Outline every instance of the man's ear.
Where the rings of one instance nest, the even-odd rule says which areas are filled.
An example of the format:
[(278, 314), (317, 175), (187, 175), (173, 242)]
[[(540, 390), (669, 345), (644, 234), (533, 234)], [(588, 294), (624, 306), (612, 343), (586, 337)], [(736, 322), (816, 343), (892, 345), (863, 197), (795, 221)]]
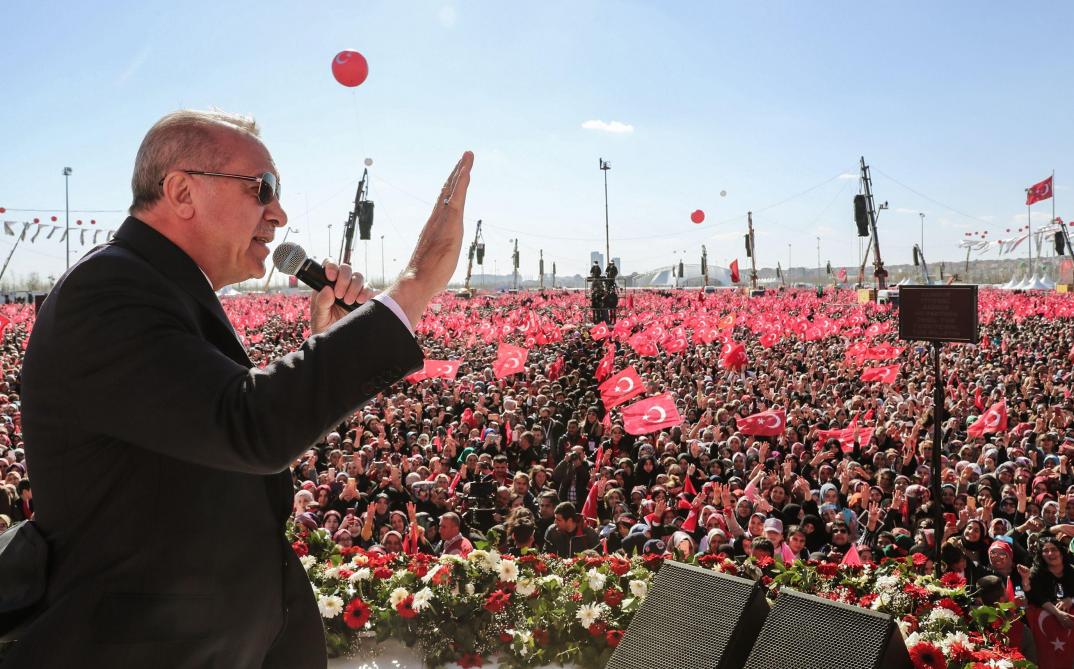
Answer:
[(193, 182), (188, 174), (176, 171), (168, 174), (163, 183), (163, 200), (166, 206), (177, 216), (182, 219), (187, 220), (194, 216), (195, 210), (192, 190)]

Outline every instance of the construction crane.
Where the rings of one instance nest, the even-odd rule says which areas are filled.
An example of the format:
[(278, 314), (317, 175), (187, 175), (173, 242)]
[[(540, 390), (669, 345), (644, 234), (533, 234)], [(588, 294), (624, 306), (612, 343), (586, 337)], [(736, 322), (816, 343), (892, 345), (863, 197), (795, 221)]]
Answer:
[(924, 286), (925, 285), (932, 285), (932, 281), (929, 276), (927, 265), (923, 252), (916, 242), (913, 246), (913, 255), (914, 265), (920, 267)]
[(864, 207), (870, 235), (870, 243), (862, 260), (859, 270), (859, 285), (864, 286), (864, 271), (871, 250), (874, 257), (874, 276), (877, 281), (877, 289), (882, 290), (887, 288), (886, 281), (888, 273), (881, 258), (879, 241), (876, 223), (878, 216), (878, 211), (888, 209), (888, 203), (884, 202), (877, 207), (874, 203), (870, 169), (861, 156), (860, 165), (860, 178)]
[(485, 252), (484, 243), (481, 231), (482, 221), (478, 219), (474, 239), (471, 244), (468, 253), (468, 262), (465, 280), (465, 290), (470, 291), (471, 287), (472, 268), (476, 257), (478, 265), (483, 265), (484, 253)]

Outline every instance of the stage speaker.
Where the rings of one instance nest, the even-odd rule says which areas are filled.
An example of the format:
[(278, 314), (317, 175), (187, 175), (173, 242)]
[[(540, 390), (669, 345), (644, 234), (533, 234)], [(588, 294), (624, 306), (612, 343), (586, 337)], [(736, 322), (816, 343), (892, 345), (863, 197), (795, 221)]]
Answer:
[(762, 586), (757, 582), (673, 561), (665, 561), (651, 584), (649, 594), (632, 620), (623, 638), (610, 659), (606, 669), (733, 669), (743, 667), (748, 653), (768, 614), (768, 606)]
[(780, 594), (757, 639), (745, 665), (746, 669), (818, 669), (910, 669), (912, 665), (906, 646), (893, 618), (889, 615), (784, 589)]
[(359, 240), (370, 240), (371, 226), (372, 228), (374, 217), (374, 203), (371, 201), (363, 201), (359, 203), (358, 217), (359, 235)]
[(859, 237), (866, 237), (870, 236), (868, 215), (865, 196), (861, 194), (854, 196), (854, 215), (857, 228), (857, 233)]
[(1056, 255), (1065, 255), (1065, 242), (1064, 233), (1061, 231), (1057, 231), (1054, 235), (1054, 247)]

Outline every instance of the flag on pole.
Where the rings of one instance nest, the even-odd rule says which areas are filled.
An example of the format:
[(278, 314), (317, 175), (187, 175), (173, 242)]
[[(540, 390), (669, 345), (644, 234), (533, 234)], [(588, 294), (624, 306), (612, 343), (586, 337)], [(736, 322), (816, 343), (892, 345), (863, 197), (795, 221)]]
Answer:
[(730, 278), (733, 283), (739, 283), (740, 278), (739, 268), (737, 258), (731, 262), (729, 269), (730, 269)]
[(1027, 189), (1027, 195), (1026, 204), (1027, 206), (1039, 201), (1052, 198), (1053, 196), (1053, 177), (1050, 177), (1038, 183), (1033, 185)]

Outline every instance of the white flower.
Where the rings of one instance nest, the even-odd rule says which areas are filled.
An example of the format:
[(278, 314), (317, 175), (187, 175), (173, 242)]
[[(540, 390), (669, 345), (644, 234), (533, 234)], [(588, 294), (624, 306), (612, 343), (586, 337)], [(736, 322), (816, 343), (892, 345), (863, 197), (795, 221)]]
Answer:
[(527, 655), (529, 651), (529, 644), (532, 640), (532, 633), (528, 631), (518, 631), (513, 634), (521, 643), (520, 655), (524, 656)]
[(400, 587), (396, 587), (390, 594), (389, 600), (391, 607), (395, 608), (409, 596), (409, 592), (406, 588)]
[(896, 575), (885, 575), (877, 578), (875, 582), (875, 589), (878, 591), (892, 591), (901, 590), (899, 579)]
[(336, 617), (343, 610), (344, 604), (342, 598), (334, 595), (329, 596), (323, 596), (318, 599), (318, 608), (322, 616), (329, 619)]
[(467, 595), (474, 595), (476, 591), (475, 586), (471, 583), (467, 583), (465, 587), (465, 592), (466, 590)]
[(917, 631), (906, 637), (905, 642), (908, 649), (913, 647), (919, 643), (922, 639)]
[(963, 632), (959, 631), (946, 636), (940, 643), (941, 646), (945, 654), (949, 654), (952, 646), (957, 642), (969, 650), (975, 650), (975, 646), (968, 636)]
[[(911, 627), (909, 622), (898, 619), (896, 621), (900, 632), (904, 639), (910, 634)], [(874, 602), (873, 608), (876, 608), (876, 602)]]
[(591, 590), (598, 592), (603, 589), (607, 579), (606, 575), (600, 572), (595, 568), (591, 568), (587, 573), (587, 581)]
[(316, 557), (312, 555), (307, 555), (299, 558), (299, 560), (304, 569), (308, 572), (311, 567), (317, 562)]
[(349, 577), (349, 581), (352, 583), (360, 581), (371, 580), (372, 574), (369, 568), (364, 567), (357, 570)]
[(525, 578), (518, 580), (515, 590), (519, 596), (525, 598), (531, 596), (537, 589), (536, 584), (531, 578)]
[(931, 610), (928, 616), (926, 624), (949, 622), (956, 623), (960, 620), (959, 616), (949, 609), (941, 606), (937, 606)]
[(501, 581), (508, 582), (515, 582), (518, 578), (519, 571), (517, 565), (513, 559), (502, 559), (499, 563), (497, 570)]
[(487, 571), (496, 571), (501, 560), (497, 553), (479, 549), (471, 552), (467, 557), (470, 562)]
[(630, 580), (629, 587), (633, 596), (639, 599), (644, 599), (647, 595), (648, 589), (648, 585), (645, 581), (639, 580)]
[(562, 586), (564, 580), (560, 576), (552, 574), (544, 577), (540, 581), (542, 585), (552, 588), (558, 588)]
[(602, 604), (585, 604), (580, 607), (576, 615), (583, 628), (588, 629), (594, 623), (601, 618), (606, 606)]
[(421, 611), (430, 604), (433, 598), (433, 593), (427, 586), (414, 594), (414, 598), (412, 604), (412, 608), (416, 611), (420, 612)]
[(337, 579), (339, 576), (339, 567), (334, 566), (324, 570), (324, 577), (330, 579)]

